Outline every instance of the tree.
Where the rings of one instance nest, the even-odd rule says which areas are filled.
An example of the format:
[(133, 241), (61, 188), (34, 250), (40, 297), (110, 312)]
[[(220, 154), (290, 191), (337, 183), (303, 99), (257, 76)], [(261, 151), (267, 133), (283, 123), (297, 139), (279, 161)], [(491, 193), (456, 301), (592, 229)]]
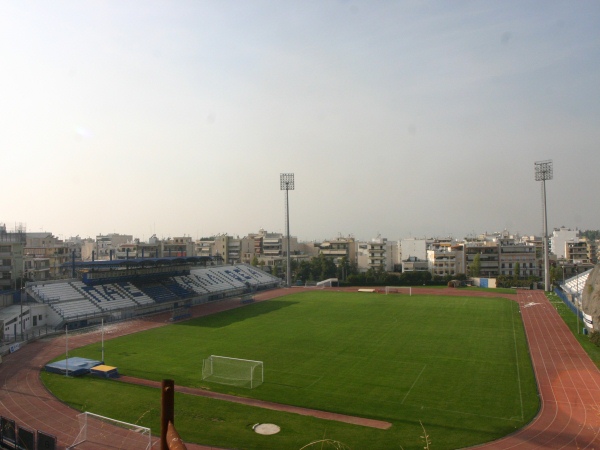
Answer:
[(480, 259), (481, 255), (479, 253), (474, 256), (474, 257), (473, 261), (469, 267), (469, 271), (471, 276), (474, 277), (479, 277), (481, 273), (481, 263)]
[(520, 263), (518, 262), (516, 262), (514, 266), (514, 277), (517, 279), (521, 278), (520, 277)]
[(563, 278), (563, 273), (564, 273), (562, 269), (553, 265), (550, 268), (550, 283), (553, 284), (558, 285), (561, 279), (562, 280)]
[(337, 267), (337, 276), (338, 280), (343, 281), (345, 281), (346, 278), (349, 274), (349, 266), (347, 258), (345, 256), (340, 259), (340, 260)]
[(255, 254), (251, 262), (251, 264), (253, 267), (257, 267), (258, 265), (259, 264), (257, 255)]
[(300, 280), (301, 282), (305, 283), (313, 280), (311, 269), (311, 263), (307, 260), (302, 260), (299, 264), (296, 273), (296, 281)]

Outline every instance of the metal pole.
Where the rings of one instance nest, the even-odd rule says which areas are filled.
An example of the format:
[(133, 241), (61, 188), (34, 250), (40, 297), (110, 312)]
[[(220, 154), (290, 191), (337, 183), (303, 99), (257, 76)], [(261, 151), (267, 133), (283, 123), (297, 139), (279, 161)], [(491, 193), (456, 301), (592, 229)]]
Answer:
[(65, 359), (66, 365), (66, 371), (65, 375), (68, 376), (68, 328), (66, 324), (65, 327), (65, 331), (66, 349), (66, 361)]
[(291, 287), (291, 266), (290, 243), (289, 218), (289, 190), (294, 190), (294, 173), (281, 173), (280, 176), (280, 190), (285, 190), (286, 192), (285, 202), (286, 214), (285, 218), (286, 224), (287, 243), (286, 247), (287, 257), (287, 268), (286, 281), (287, 287)]
[(23, 287), (22, 289), (23, 281), (23, 274), (21, 277), (21, 281), (20, 300), (20, 317), (21, 335), (21, 339), (23, 342), (23, 333), (24, 329), (23, 318)]
[(102, 345), (101, 343), (102, 359), (102, 363), (104, 364), (105, 361), (104, 356), (104, 319), (102, 318), (101, 332), (102, 340), (101, 338)]
[(579, 313), (580, 309), (579, 302), (580, 299), (579, 296), (578, 277), (578, 270), (577, 268), (576, 277), (576, 283), (577, 287), (576, 292), (576, 297), (577, 317), (577, 324), (578, 334), (580, 333), (579, 318)]
[(287, 255), (287, 264), (286, 279), (287, 287), (291, 287), (291, 266), (290, 243), (290, 239), (289, 216), (289, 203), (288, 194), (290, 190), (286, 189), (286, 225), (287, 243), (286, 247)]
[(545, 161), (541, 161), (535, 162), (535, 180), (543, 182), (542, 183), (543, 225), (544, 267), (544, 285), (545, 291), (550, 291), (549, 260), (548, 237), (546, 198), (546, 192), (545, 181), (553, 179), (553, 165), (552, 160), (547, 160)]
[(542, 180), (542, 190), (543, 208), (544, 230), (544, 281), (545, 291), (550, 291), (549, 274), (549, 254), (548, 235), (547, 218), (546, 197), (546, 193), (545, 180)]

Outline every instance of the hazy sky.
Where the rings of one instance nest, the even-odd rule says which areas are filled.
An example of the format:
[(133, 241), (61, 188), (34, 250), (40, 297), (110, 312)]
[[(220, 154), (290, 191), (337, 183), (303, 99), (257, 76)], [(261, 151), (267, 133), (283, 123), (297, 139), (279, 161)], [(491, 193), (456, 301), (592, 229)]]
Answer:
[(50, 231), (62, 238), (119, 232), (147, 240), (154, 232), (160, 237), (189, 235), (195, 238), (220, 233), (243, 235), (260, 229), (285, 233), (285, 193), (279, 189), (280, 172), (294, 172), (296, 189), (290, 192), (290, 232), (301, 240), (318, 240), (353, 234), (358, 239), (452, 236), (503, 230), (542, 235), (541, 183), (534, 181), (534, 161), (553, 159), (555, 178), (547, 183), (549, 227), (600, 228), (600, 7), (599, 1), (216, 1), (0, 1), (0, 223), (23, 223), (29, 231)]

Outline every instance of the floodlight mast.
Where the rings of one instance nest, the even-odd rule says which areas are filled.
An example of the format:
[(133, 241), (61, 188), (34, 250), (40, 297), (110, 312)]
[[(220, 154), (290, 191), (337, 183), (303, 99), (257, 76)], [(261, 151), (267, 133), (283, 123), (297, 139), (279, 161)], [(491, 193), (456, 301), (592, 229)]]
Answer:
[(289, 201), (288, 194), (289, 190), (294, 190), (294, 173), (280, 173), (280, 190), (286, 190), (285, 202), (285, 206), (286, 212), (285, 220), (287, 240), (286, 247), (287, 258), (287, 262), (286, 283), (287, 287), (291, 287), (291, 266), (290, 243), (289, 215)]
[(547, 223), (546, 192), (545, 184), (546, 180), (553, 180), (553, 164), (552, 160), (536, 161), (535, 164), (535, 181), (542, 181), (542, 195), (543, 217), (543, 235), (544, 257), (544, 287), (545, 291), (550, 291), (549, 262), (548, 236)]

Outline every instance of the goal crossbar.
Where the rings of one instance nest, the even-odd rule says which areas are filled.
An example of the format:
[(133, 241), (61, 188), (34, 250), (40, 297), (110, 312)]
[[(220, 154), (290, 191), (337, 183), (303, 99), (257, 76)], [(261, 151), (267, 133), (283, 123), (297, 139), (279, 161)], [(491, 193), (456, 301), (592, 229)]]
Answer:
[(403, 293), (408, 292), (408, 296), (412, 296), (412, 288), (408, 286), (386, 286), (385, 289), (385, 294), (398, 293)]

